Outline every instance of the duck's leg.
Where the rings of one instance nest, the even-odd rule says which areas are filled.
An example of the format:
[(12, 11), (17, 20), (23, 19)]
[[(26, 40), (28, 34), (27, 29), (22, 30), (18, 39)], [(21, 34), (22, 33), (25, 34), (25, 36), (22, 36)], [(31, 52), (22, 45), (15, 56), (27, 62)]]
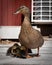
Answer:
[(28, 53), (32, 53), (31, 49), (28, 49)]
[(39, 46), (37, 49), (37, 54), (34, 55), (38, 57), (39, 55)]
[(28, 47), (26, 53), (26, 58), (30, 58), (33, 57), (28, 54)]
[(37, 49), (37, 56), (39, 56), (39, 46)]

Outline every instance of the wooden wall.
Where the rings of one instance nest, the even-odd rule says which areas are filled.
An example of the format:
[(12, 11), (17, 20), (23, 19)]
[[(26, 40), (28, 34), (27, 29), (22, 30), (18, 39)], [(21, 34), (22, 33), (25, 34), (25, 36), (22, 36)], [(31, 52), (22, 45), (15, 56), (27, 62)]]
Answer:
[(0, 0), (0, 26), (17, 26), (21, 25), (21, 14), (16, 15), (12, 14), (16, 11), (16, 9), (22, 5), (26, 5), (27, 6), (31, 9), (31, 0)]

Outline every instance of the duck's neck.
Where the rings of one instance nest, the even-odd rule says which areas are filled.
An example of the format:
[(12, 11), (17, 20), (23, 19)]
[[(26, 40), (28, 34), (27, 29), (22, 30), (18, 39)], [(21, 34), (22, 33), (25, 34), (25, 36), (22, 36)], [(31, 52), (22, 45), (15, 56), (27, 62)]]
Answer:
[(25, 15), (24, 20), (23, 22), (27, 22), (25, 23), (29, 22), (30, 24), (30, 20), (28, 16), (26, 16)]
[(22, 26), (25, 28), (26, 27), (31, 27), (31, 25), (29, 17), (25, 16), (24, 19), (23, 24), (22, 22)]
[(24, 19), (21, 27), (21, 32), (25, 31), (23, 30), (28, 30), (32, 28), (30, 21), (30, 19), (29, 15), (27, 16), (28, 15), (24, 15)]
[(24, 17), (28, 17), (30, 20), (30, 12), (27, 13), (26, 14), (25, 12)]
[(23, 25), (31, 25), (30, 20), (30, 14), (29, 13), (24, 15)]

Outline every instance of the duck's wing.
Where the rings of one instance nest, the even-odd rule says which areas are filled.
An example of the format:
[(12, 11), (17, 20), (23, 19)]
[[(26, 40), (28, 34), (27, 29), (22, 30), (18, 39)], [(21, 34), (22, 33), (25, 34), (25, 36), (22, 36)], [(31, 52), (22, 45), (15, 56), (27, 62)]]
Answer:
[(27, 31), (27, 37), (29, 41), (29, 47), (35, 48), (40, 47), (42, 46), (44, 41), (42, 36), (40, 32), (39, 31), (32, 28), (28, 33)]

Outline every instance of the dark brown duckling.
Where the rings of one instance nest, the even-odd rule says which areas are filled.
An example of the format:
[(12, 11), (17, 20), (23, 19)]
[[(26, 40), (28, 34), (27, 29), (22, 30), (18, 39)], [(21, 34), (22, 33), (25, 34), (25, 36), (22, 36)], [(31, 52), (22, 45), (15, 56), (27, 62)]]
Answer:
[(24, 15), (24, 19), (22, 24), (21, 29), (19, 36), (19, 39), (20, 43), (28, 49), (28, 48), (31, 49), (36, 49), (36, 47), (38, 51), (37, 52), (38, 57), (39, 55), (39, 48), (43, 45), (44, 41), (44, 40), (41, 34), (38, 30), (32, 28), (30, 21), (30, 13), (29, 8), (25, 6), (21, 6), (14, 14), (16, 14), (20, 13)]
[(6, 55), (8, 56), (12, 56), (10, 55), (15, 56), (17, 51), (16, 49), (19, 48), (19, 45), (16, 43), (10, 47), (9, 48), (7, 51)]
[[(17, 57), (22, 58), (26, 58), (26, 50), (27, 50), (25, 46), (19, 46), (16, 42), (13, 46), (9, 47), (9, 49), (7, 51), (6, 55), (9, 56)], [(28, 49), (28, 53), (31, 53), (32, 53), (30, 49)], [(30, 51), (31, 52), (29, 52), (29, 51)]]

